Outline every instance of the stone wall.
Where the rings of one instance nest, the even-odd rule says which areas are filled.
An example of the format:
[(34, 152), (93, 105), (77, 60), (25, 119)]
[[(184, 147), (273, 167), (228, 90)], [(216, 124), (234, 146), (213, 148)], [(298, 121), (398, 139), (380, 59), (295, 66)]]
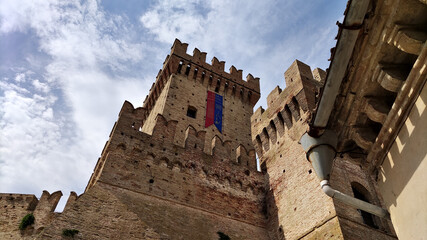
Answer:
[[(1, 211), (0, 218), (0, 239), (32, 239), (32, 234), (37, 234), (48, 224), (55, 219), (57, 215), (54, 211), (62, 195), (63, 194), (59, 191), (50, 194), (46, 191), (43, 191), (41, 198), (37, 199), (35, 195), (27, 194), (16, 194), (0, 193), (0, 200)], [(23, 230), (18, 229), (23, 217), (31, 213), (35, 219), (34, 223)]]
[(231, 218), (226, 218), (214, 212), (208, 212), (201, 209), (160, 198), (152, 195), (143, 194), (127, 189), (99, 182), (84, 194), (64, 212), (40, 234), (40, 239), (62, 239), (61, 235), (62, 229), (75, 229), (80, 231), (74, 239), (219, 239), (218, 231), (226, 234), (232, 239), (268, 239), (264, 228)]
[[(254, 150), (248, 151), (243, 145), (233, 146), (227, 141), (223, 142), (216, 136), (206, 141), (207, 135), (205, 131), (198, 131), (190, 125), (182, 132), (177, 129), (178, 122), (173, 120), (168, 121), (162, 115), (158, 115), (151, 135), (141, 132), (133, 123), (138, 121), (141, 117), (142, 110), (136, 109), (129, 103), (125, 102), (113, 130), (110, 138), (96, 167), (85, 194), (90, 192), (92, 188), (100, 184), (124, 191), (130, 191), (141, 199), (137, 201), (142, 205), (145, 198), (180, 208), (191, 208), (195, 210), (196, 216), (184, 215), (188, 218), (197, 217), (199, 213), (210, 214), (228, 221), (249, 225), (256, 229), (265, 231), (266, 221), (263, 205), (266, 188), (265, 175), (256, 170)], [(148, 219), (142, 220), (158, 232), (172, 237), (171, 233), (178, 231), (165, 232)], [(177, 145), (174, 141), (176, 134), (184, 134), (183, 145)], [(169, 212), (170, 218), (178, 218), (182, 217)], [(161, 215), (156, 209), (152, 209), (149, 213)], [(209, 154), (203, 151), (207, 146)], [(175, 223), (175, 227), (179, 227), (179, 223)], [(183, 229), (190, 226), (182, 226)], [(205, 146), (206, 142), (211, 144)], [(229, 228), (233, 225), (227, 224)]]
[[(374, 218), (379, 229), (367, 226), (357, 210), (332, 199), (321, 191), (320, 182), (306, 158), (306, 154), (299, 143), (299, 139), (307, 131), (312, 111), (315, 107), (316, 97), (320, 90), (320, 82), (322, 82), (322, 71), (318, 69), (315, 71), (316, 79), (312, 76), (310, 67), (296, 60), (285, 73), (287, 87), (283, 91), (277, 86), (267, 97), (268, 109), (258, 109), (252, 117), (252, 135), (254, 144), (261, 163), (261, 170), (267, 174), (269, 181), (269, 191), (267, 195), (268, 228), (271, 239), (322, 239), (326, 238), (341, 239), (355, 239), (357, 235), (352, 231), (361, 231), (360, 236), (370, 236), (364, 239), (393, 239), (388, 222)], [(336, 158), (331, 177), (331, 186), (353, 197), (352, 186), (356, 184), (360, 184), (371, 202), (378, 203), (375, 188), (372, 181), (366, 171), (360, 167), (359, 161), (348, 155), (344, 154)]]

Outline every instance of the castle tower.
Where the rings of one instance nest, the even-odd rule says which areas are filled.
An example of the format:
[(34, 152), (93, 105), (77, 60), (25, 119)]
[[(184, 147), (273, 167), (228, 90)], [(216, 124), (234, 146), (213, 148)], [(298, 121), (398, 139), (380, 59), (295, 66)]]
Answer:
[[(216, 141), (227, 142), (232, 148), (236, 148), (240, 145), (248, 150), (252, 149), (250, 134), (250, 117), (253, 112), (253, 108), (260, 96), (259, 79), (249, 74), (246, 81), (242, 81), (242, 70), (237, 70), (233, 65), (228, 73), (224, 71), (225, 62), (214, 57), (209, 65), (206, 61), (206, 53), (194, 48), (192, 57), (186, 53), (188, 44), (182, 43), (176, 39), (171, 49), (171, 53), (167, 57), (144, 103), (143, 107), (147, 110), (142, 123), (142, 131), (151, 134), (156, 123), (156, 118), (159, 113), (168, 121), (172, 120), (177, 121), (176, 131), (174, 142), (178, 145), (184, 146), (185, 130), (191, 125), (197, 132), (206, 131), (205, 153), (210, 153), (212, 146)], [(218, 123), (213, 124), (213, 116)], [(217, 137), (213, 143), (211, 140)]]
[[(306, 154), (299, 143), (299, 139), (308, 129), (308, 122), (315, 107), (316, 99), (326, 75), (322, 69), (316, 69), (312, 72), (308, 65), (296, 60), (285, 73), (286, 87), (283, 91), (277, 86), (267, 97), (268, 107), (265, 111), (261, 106), (251, 118), (253, 142), (260, 160), (262, 171), (267, 174), (270, 187), (266, 197), (269, 234), (271, 239), (395, 239), (391, 233), (390, 222), (357, 210), (331, 198), (323, 193), (319, 185), (319, 181), (310, 164), (306, 158)], [(335, 161), (331, 176), (331, 183), (333, 187), (346, 194), (360, 198), (375, 204), (379, 203), (373, 182), (358, 163), (358, 156), (352, 156), (348, 154), (340, 154)]]
[[(187, 44), (175, 40), (170, 54), (166, 59), (142, 107), (134, 108), (129, 102), (125, 102), (86, 188), (85, 193), (78, 197), (73, 195), (61, 216), (42, 232), (44, 237), (56, 236), (63, 229), (77, 229), (85, 239), (122, 239), (131, 238), (154, 239), (216, 239), (229, 237), (233, 239), (268, 239), (265, 212), (265, 194), (267, 187), (264, 174), (256, 170), (255, 151), (252, 146), (250, 120), (253, 107), (259, 98), (259, 79), (248, 75), (247, 81), (242, 81), (242, 71), (232, 66), (229, 73), (224, 72), (224, 63), (213, 57), (212, 64), (205, 63), (205, 54), (195, 48), (193, 56), (186, 54)], [(98, 229), (111, 229), (102, 232)]]

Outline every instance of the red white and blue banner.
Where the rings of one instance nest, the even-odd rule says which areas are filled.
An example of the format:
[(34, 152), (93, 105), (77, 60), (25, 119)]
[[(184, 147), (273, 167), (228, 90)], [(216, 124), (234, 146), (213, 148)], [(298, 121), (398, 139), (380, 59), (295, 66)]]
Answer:
[(223, 97), (220, 95), (210, 91), (207, 91), (207, 99), (206, 114), (205, 127), (209, 127), (210, 125), (214, 124), (221, 133), (222, 131), (222, 117), (223, 101)]

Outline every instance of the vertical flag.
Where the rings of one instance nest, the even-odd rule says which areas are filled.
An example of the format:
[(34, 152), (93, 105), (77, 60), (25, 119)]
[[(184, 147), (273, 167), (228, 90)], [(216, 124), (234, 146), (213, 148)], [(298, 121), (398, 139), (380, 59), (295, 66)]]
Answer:
[(210, 125), (214, 124), (221, 133), (222, 131), (222, 115), (223, 101), (223, 97), (220, 95), (210, 91), (207, 92), (207, 97), (206, 114), (205, 127), (209, 127)]

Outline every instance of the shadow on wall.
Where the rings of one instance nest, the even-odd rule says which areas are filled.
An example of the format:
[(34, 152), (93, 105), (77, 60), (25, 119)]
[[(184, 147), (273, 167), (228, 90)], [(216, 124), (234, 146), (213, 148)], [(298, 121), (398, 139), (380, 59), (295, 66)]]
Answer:
[[(284, 233), (283, 227), (281, 225), (279, 226), (278, 210), (273, 191), (274, 190), (270, 189), (266, 192), (265, 200), (264, 200), (262, 209), (265, 216), (268, 222), (267, 227), (268, 232), (271, 239), (284, 240), (286, 239)], [(261, 165), (261, 171), (266, 174), (265, 175), (267, 180), (267, 186), (271, 186), (270, 179), (265, 163)]]
[(427, 148), (425, 147), (427, 142), (427, 111), (425, 106), (427, 105), (427, 89), (425, 86), (423, 90), (412, 109), (405, 123), (402, 127), (383, 164), (382, 175), (383, 181), (382, 185), (388, 186), (392, 186), (392, 191), (395, 196), (393, 204), (396, 207), (396, 199), (402, 192), (422, 162), (427, 156)]

